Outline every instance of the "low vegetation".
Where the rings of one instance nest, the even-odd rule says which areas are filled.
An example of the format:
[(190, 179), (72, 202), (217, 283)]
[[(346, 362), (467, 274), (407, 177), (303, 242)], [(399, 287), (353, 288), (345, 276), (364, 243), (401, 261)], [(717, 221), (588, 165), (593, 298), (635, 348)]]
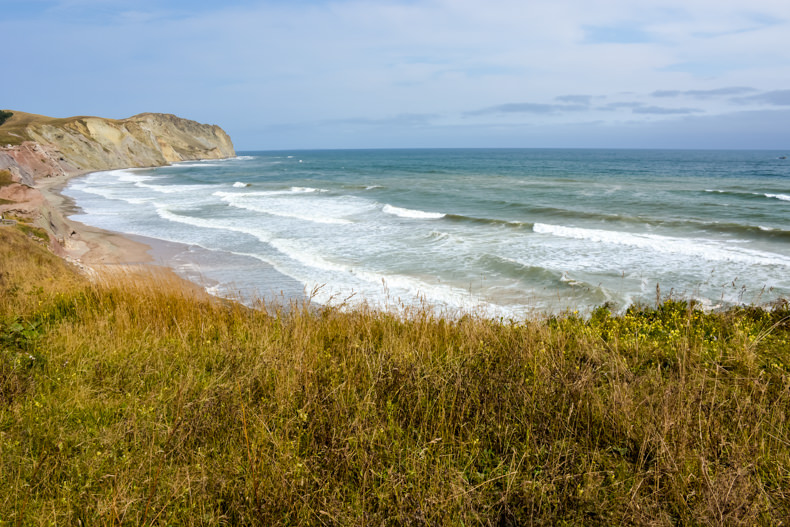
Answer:
[(8, 145), (18, 145), (29, 140), (35, 140), (30, 134), (29, 129), (44, 126), (49, 126), (59, 128), (73, 126), (73, 123), (84, 119), (84, 116), (78, 116), (63, 118), (55, 118), (41, 115), (15, 111), (15, 112), (6, 111), (6, 117), (0, 124), (0, 147)]
[(122, 273), (89, 282), (16, 228), (0, 229), (0, 525), (381, 525), (565, 525), (786, 525), (790, 510), (790, 308), (742, 307), (708, 314), (689, 303), (668, 299), (653, 307), (634, 307), (618, 316), (601, 307), (586, 319), (573, 315), (506, 323), (467, 317), (450, 321), (418, 309), (405, 318), (363, 309), (345, 312), (330, 308), (251, 309), (198, 295), (165, 275)]
[(15, 113), (8, 111), (0, 111), (0, 148), (9, 145), (17, 145), (29, 138), (24, 128), (37, 117), (32, 114), (17, 114), (15, 119)]
[(11, 184), (14, 183), (11, 172), (8, 170), (0, 170), (0, 187), (6, 186)]
[(19, 145), (24, 141), (32, 139), (27, 130), (30, 125), (45, 125), (62, 126), (71, 120), (77, 118), (63, 119), (53, 118), (41, 115), (18, 112), (2, 111), (4, 117), (0, 115), (0, 147), (8, 145)]

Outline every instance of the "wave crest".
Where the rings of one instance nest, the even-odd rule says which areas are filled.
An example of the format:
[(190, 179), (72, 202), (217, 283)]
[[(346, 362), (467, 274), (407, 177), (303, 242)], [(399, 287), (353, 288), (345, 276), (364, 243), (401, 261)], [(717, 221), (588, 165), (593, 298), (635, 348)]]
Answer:
[(676, 254), (704, 259), (710, 261), (729, 261), (757, 265), (779, 265), (786, 266), (790, 265), (790, 258), (777, 254), (754, 250), (728, 246), (702, 239), (681, 238), (658, 235), (573, 227), (535, 223), (532, 230), (536, 233), (552, 235), (558, 237), (582, 240), (598, 243), (635, 247), (652, 251), (657, 253)]
[(445, 213), (430, 212), (418, 210), (402, 208), (387, 204), (381, 209), (384, 213), (401, 217), (415, 219), (440, 219), (445, 217)]

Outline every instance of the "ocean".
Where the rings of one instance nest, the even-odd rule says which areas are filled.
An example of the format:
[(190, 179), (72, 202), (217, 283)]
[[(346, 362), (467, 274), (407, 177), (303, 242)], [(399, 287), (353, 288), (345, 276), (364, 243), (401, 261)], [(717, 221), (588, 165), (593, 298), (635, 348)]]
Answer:
[(764, 303), (790, 297), (790, 160), (782, 158), (787, 152), (542, 149), (422, 149), (243, 152), (229, 160), (178, 163), (168, 167), (100, 172), (72, 180), (63, 191), (81, 210), (71, 218), (100, 228), (184, 244), (164, 262), (184, 276), (205, 285), (210, 292), (244, 300), (309, 297), (316, 303), (354, 306), (365, 302), (377, 308), (398, 309), (421, 305), (453, 317), (470, 311), (488, 317), (514, 318), (570, 310), (585, 312), (606, 302), (618, 310), (634, 303), (655, 303), (656, 295), (695, 300), (709, 308), (744, 303)]

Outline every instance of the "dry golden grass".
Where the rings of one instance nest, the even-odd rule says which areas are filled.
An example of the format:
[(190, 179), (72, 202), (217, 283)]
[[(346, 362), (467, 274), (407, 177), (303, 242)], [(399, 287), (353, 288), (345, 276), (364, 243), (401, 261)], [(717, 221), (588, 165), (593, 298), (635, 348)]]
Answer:
[(57, 118), (17, 111), (11, 111), (12, 116), (2, 123), (0, 123), (0, 147), (4, 146), (8, 144), (17, 145), (27, 140), (31, 140), (27, 130), (29, 126), (46, 125), (61, 127), (71, 122), (84, 118), (84, 116), (78, 116), (62, 118)]
[(256, 310), (196, 295), (164, 277), (131, 275), (90, 283), (11, 228), (0, 239), (0, 525), (100, 524), (105, 525), (232, 525), (495, 524), (784, 525), (790, 516), (790, 325), (786, 306), (769, 311), (748, 307), (710, 315), (671, 299), (654, 308), (634, 308), (617, 317), (601, 307), (588, 320), (569, 315), (507, 324), (468, 317), (447, 321), (422, 310), (405, 318), (363, 309), (350, 312), (302, 306)]
[(7, 170), (0, 170), (0, 187), (6, 186), (11, 184), (14, 183), (11, 173)]

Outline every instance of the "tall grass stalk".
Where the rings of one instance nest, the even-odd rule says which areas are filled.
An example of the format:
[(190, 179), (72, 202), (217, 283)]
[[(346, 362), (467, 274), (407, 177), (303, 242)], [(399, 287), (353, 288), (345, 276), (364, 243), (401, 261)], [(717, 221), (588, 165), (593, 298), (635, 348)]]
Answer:
[(633, 307), (619, 316), (599, 307), (589, 318), (568, 315), (503, 323), (470, 316), (449, 320), (420, 309), (404, 317), (362, 308), (351, 311), (298, 305), (255, 309), (205, 296), (166, 276), (132, 271), (89, 282), (15, 229), (5, 229), (0, 240), (0, 525), (91, 524), (177, 525), (560, 524), (641, 524), (784, 525), (790, 517), (790, 311), (785, 304), (770, 310), (748, 306), (707, 314), (692, 304), (666, 299), (651, 307)]

